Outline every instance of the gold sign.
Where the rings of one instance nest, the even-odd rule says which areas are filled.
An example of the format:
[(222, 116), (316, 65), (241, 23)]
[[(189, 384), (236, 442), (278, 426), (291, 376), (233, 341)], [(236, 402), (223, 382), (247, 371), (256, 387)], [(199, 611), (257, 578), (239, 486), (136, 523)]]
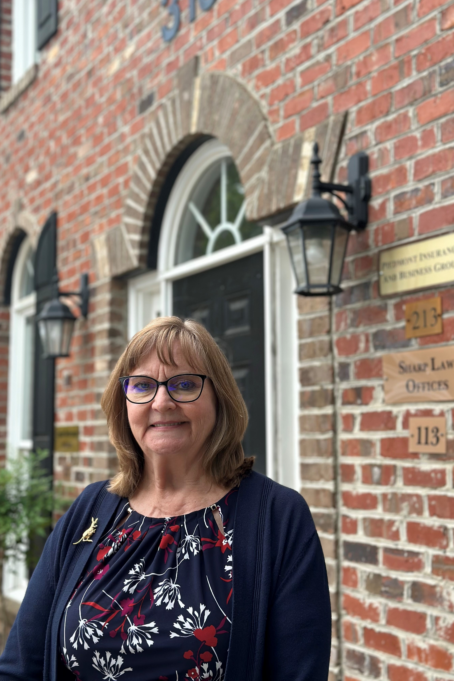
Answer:
[(386, 354), (383, 358), (383, 370), (385, 378), (384, 386), (385, 398), (385, 403), (422, 402), (437, 402), (454, 400), (454, 345), (437, 348)]
[(56, 426), (54, 432), (54, 449), (58, 452), (80, 452), (79, 443), (79, 426)]
[(409, 451), (416, 453), (446, 453), (446, 421), (445, 417), (409, 417)]
[(379, 290), (381, 296), (388, 296), (410, 291), (441, 286), (454, 281), (454, 232), (447, 234), (388, 249), (380, 252), (379, 261)]
[(405, 328), (406, 338), (410, 338), (417, 337), (440, 334), (443, 332), (442, 315), (441, 298), (437, 297), (426, 300), (405, 304), (405, 314), (406, 324)]

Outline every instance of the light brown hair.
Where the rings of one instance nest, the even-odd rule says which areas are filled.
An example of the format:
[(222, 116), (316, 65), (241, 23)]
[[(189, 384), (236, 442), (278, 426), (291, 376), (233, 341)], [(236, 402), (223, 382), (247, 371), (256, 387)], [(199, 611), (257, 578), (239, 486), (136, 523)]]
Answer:
[(107, 418), (110, 440), (118, 453), (119, 471), (110, 482), (109, 491), (124, 497), (129, 497), (134, 493), (141, 479), (144, 465), (144, 455), (130, 429), (127, 413), (126, 400), (119, 377), (133, 374), (134, 370), (152, 351), (156, 351), (159, 361), (165, 364), (175, 366), (174, 351), (177, 342), (184, 358), (195, 371), (205, 374), (211, 379), (217, 403), (215, 426), (205, 445), (203, 456), (203, 468), (215, 483), (227, 487), (235, 486), (253, 466), (254, 457), (245, 458), (241, 442), (247, 427), (248, 419), (247, 409), (226, 358), (208, 331), (200, 324), (191, 319), (182, 320), (177, 317), (162, 317), (154, 320), (132, 338), (115, 366), (101, 400), (101, 406)]

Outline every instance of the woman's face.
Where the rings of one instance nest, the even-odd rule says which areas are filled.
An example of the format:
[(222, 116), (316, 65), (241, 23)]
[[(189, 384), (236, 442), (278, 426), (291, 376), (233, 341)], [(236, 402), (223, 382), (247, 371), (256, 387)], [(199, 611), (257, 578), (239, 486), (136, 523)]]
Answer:
[[(202, 453), (204, 444), (214, 428), (216, 417), (216, 397), (210, 380), (206, 379), (201, 395), (196, 401), (187, 403), (177, 402), (171, 399), (165, 386), (159, 386), (155, 399), (145, 404), (136, 404), (126, 401), (128, 418), (132, 433), (145, 455), (169, 456), (183, 454), (189, 463)], [(199, 373), (195, 368), (189, 365), (182, 355), (178, 343), (174, 349), (175, 366), (160, 363), (155, 350), (132, 371), (130, 375), (144, 375), (162, 382), (178, 374)]]

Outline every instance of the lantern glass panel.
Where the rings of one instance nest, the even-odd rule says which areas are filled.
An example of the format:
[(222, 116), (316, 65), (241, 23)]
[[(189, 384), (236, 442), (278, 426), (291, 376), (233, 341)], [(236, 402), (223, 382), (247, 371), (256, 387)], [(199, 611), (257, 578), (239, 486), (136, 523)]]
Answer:
[(43, 347), (44, 355), (48, 357), (63, 357), (69, 355), (69, 348), (72, 336), (74, 325), (76, 320), (68, 319), (47, 319), (38, 321), (39, 331)]
[(326, 287), (329, 281), (329, 270), (331, 251), (333, 232), (333, 227), (332, 223), (323, 223), (319, 224), (308, 225), (304, 227), (304, 241), (309, 283), (310, 287), (322, 285)]
[(302, 236), (299, 225), (292, 230), (286, 233), (290, 255), (297, 283), (297, 287), (303, 287), (307, 286), (306, 269), (304, 257)]
[(339, 286), (341, 278), (346, 248), (348, 243), (349, 231), (339, 224), (335, 228), (335, 238), (332, 258), (331, 277), (331, 284), (335, 286)]

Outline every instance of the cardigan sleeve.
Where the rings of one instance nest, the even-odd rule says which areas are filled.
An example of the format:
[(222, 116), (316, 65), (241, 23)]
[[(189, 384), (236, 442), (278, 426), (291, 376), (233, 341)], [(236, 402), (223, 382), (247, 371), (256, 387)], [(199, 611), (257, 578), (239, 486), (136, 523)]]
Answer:
[(315, 530), (297, 554), (296, 558), (280, 576), (279, 584), (273, 599), (268, 616), (263, 673), (263, 681), (327, 681), (328, 675), (331, 638), (331, 610), (325, 562), (318, 535)]

